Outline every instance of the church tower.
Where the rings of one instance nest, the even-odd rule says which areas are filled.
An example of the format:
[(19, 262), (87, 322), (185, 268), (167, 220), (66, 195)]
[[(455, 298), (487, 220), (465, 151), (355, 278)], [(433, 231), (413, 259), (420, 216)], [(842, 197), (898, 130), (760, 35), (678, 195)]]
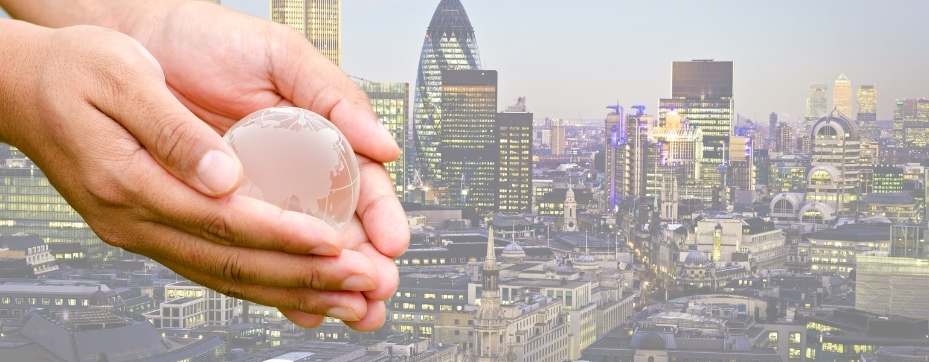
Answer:
[(576, 210), (577, 206), (573, 189), (573, 187), (569, 185), (566, 195), (564, 203), (564, 211), (563, 209), (564, 216), (563, 227), (563, 231), (568, 232), (573, 232), (578, 231)]
[(476, 334), (475, 353), (471, 353), (480, 361), (498, 361), (504, 359), (506, 348), (504, 340), (504, 325), (502, 317), (498, 282), (499, 270), (496, 261), (493, 226), (491, 225), (488, 230), (487, 250), (482, 271), (482, 286), (480, 302), (475, 323)]

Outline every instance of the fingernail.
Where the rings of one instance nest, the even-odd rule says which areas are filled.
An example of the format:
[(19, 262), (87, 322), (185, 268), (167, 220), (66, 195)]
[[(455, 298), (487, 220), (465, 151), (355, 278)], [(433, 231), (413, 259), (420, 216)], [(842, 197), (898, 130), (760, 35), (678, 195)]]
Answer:
[(360, 320), (359, 316), (355, 312), (348, 308), (342, 307), (335, 307), (328, 310), (327, 316), (331, 317), (345, 321), (356, 321)]
[(370, 277), (362, 275), (357, 275), (346, 278), (342, 283), (342, 289), (350, 291), (369, 291), (375, 289), (374, 281)]
[(214, 193), (220, 194), (228, 192), (236, 183), (239, 176), (239, 167), (236, 161), (224, 152), (216, 150), (209, 150), (201, 159), (198, 164), (197, 169), (198, 176), (201, 183)]

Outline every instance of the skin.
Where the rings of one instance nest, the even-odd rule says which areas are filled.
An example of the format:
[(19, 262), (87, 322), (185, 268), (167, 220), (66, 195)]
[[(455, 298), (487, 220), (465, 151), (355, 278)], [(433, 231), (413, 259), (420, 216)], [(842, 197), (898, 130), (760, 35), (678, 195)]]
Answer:
[[(404, 252), (410, 241), (405, 216), (382, 164), (399, 156), (398, 147), (370, 109), (367, 97), (336, 67), (319, 54), (303, 36), (283, 26), (197, 1), (136, 1), (76, 0), (65, 5), (53, 0), (0, 0), (0, 4), (14, 17), (32, 22), (0, 21), (0, 58), (4, 60), (0, 81), (0, 138), (24, 151), (45, 172), (50, 181), (105, 242), (152, 258), (190, 279), (228, 295), (279, 308), (291, 320), (304, 327), (318, 327), (325, 314), (342, 320), (358, 331), (379, 329), (387, 316), (384, 303), (397, 289), (398, 275), (393, 259)], [(340, 232), (307, 215), (286, 211), (254, 199), (232, 195), (241, 179), (241, 165), (220, 137), (235, 121), (258, 109), (289, 104), (312, 110), (332, 120), (352, 143), (361, 163), (361, 194), (355, 219)]]

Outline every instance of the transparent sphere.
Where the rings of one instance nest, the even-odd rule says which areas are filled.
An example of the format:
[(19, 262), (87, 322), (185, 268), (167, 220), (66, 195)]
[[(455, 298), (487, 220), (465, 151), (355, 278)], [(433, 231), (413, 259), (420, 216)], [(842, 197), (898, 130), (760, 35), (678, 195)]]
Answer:
[(351, 219), (356, 209), (359, 192), (359, 166), (352, 148), (342, 133), (330, 122), (320, 115), (304, 109), (292, 107), (277, 107), (260, 110), (247, 116), (230, 128), (224, 138), (238, 156), (243, 166), (245, 179), (236, 193), (266, 201), (284, 209), (306, 213), (323, 220), (338, 229)]

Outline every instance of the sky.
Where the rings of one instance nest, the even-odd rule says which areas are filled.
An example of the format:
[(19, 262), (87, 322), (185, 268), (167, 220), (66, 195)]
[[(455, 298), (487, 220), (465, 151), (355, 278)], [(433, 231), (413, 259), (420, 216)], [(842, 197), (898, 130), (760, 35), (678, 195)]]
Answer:
[[(929, 0), (822, 0), (814, 1), (792, 0), (770, 1), (717, 0), (618, 1), (612, 0), (462, 0), (474, 27), (484, 67), (499, 71), (499, 105), (501, 109), (525, 95), (530, 109), (539, 117), (598, 119), (605, 115), (607, 104), (643, 104), (654, 113), (659, 98), (670, 96), (671, 61), (701, 59), (733, 60), (735, 69), (735, 98), (737, 113), (765, 122), (770, 112), (777, 112), (785, 119), (801, 118), (807, 89), (813, 83), (831, 83), (841, 73), (846, 73), (855, 85), (876, 84), (879, 94), (879, 119), (891, 119), (895, 98), (929, 96), (929, 30), (923, 24), (929, 9)], [(343, 0), (343, 67), (346, 73), (373, 80), (414, 82), (418, 59), (426, 28), (439, 0)], [(225, 5), (257, 16), (268, 17), (267, 0), (222, 0)]]

